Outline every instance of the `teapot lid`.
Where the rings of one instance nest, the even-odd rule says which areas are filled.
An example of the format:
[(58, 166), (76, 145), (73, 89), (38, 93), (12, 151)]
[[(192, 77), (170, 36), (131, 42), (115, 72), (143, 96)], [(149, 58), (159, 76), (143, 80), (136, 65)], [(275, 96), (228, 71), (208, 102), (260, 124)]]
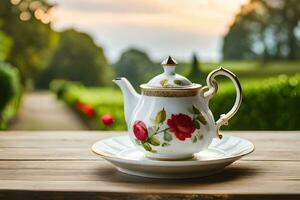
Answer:
[(184, 77), (180, 75), (175, 73), (175, 69), (178, 61), (174, 60), (170, 55), (168, 58), (164, 60), (161, 64), (163, 68), (164, 72), (163, 73), (158, 75), (153, 78), (146, 84), (142, 85), (143, 87), (152, 88), (175, 88), (189, 88), (194, 85), (191, 81)]

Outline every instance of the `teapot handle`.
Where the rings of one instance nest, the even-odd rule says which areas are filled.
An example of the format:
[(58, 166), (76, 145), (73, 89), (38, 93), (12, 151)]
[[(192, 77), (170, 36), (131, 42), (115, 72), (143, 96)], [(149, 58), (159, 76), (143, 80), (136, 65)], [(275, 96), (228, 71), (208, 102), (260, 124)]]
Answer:
[(221, 140), (222, 136), (219, 130), (222, 125), (226, 125), (228, 124), (228, 120), (233, 117), (238, 110), (240, 106), (242, 99), (242, 89), (239, 81), (235, 74), (234, 74), (230, 71), (222, 67), (218, 69), (214, 70), (208, 74), (206, 81), (208, 86), (207, 88), (208, 90), (204, 93), (204, 97), (208, 99), (208, 100), (214, 96), (217, 93), (218, 87), (217, 81), (215, 79), (216, 76), (221, 75), (228, 77), (234, 83), (236, 90), (236, 97), (235, 102), (233, 106), (229, 112), (225, 114), (221, 114), (220, 117), (215, 123), (217, 130), (217, 135)]

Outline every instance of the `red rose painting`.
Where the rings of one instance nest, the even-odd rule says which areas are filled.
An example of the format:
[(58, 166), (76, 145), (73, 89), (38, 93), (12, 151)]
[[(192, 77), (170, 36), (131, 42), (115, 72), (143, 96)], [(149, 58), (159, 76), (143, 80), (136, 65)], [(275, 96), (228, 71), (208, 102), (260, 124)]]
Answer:
[(136, 138), (140, 141), (144, 141), (148, 139), (148, 131), (146, 126), (144, 122), (140, 121), (135, 121), (134, 125), (133, 126), (133, 131), (135, 135)]
[(195, 130), (196, 128), (193, 123), (192, 119), (187, 115), (181, 113), (176, 115), (172, 114), (170, 119), (167, 120), (167, 124), (169, 127), (170, 132), (173, 132), (176, 136), (178, 139), (183, 141), (187, 138), (191, 138), (192, 134)]
[[(207, 123), (204, 117), (201, 113), (199, 109), (194, 106), (187, 111), (192, 114), (191, 116), (181, 113), (173, 114), (168, 118), (165, 108), (163, 108), (159, 111), (156, 114), (152, 119), (152, 123), (146, 125), (143, 121), (139, 120), (135, 121), (132, 128), (135, 136), (135, 144), (139, 145), (144, 148), (144, 150), (154, 153), (157, 152), (156, 147), (161, 146), (166, 148), (172, 144), (172, 140), (176, 138), (177, 140), (184, 141), (188, 138), (194, 143), (198, 141), (203, 140), (203, 136), (200, 131), (201, 125), (206, 124)], [(160, 135), (160, 137), (156, 136)]]

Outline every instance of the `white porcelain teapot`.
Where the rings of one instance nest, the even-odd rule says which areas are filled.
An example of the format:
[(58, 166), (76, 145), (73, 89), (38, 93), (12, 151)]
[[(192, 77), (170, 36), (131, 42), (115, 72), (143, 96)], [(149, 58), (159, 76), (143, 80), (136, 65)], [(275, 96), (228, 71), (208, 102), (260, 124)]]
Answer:
[[(242, 92), (240, 84), (236, 76), (228, 70), (221, 67), (211, 72), (207, 78), (207, 86), (203, 87), (202, 85), (193, 83), (184, 77), (175, 73), (177, 62), (169, 56), (162, 64), (164, 72), (150, 80), (147, 84), (140, 85), (142, 94), (138, 94), (126, 78), (117, 78), (113, 80), (121, 89), (124, 96), (124, 102), (125, 118), (131, 140), (148, 157), (156, 159), (176, 160), (192, 158), (193, 154), (207, 148), (214, 137), (222, 138), (219, 130), (222, 125), (227, 124), (228, 120), (236, 113), (241, 103), (242, 97)], [(223, 75), (231, 79), (235, 86), (236, 90), (236, 99), (233, 108), (226, 114), (222, 114), (216, 122), (209, 108), (209, 101), (217, 92), (218, 86), (215, 77), (219, 75)]]

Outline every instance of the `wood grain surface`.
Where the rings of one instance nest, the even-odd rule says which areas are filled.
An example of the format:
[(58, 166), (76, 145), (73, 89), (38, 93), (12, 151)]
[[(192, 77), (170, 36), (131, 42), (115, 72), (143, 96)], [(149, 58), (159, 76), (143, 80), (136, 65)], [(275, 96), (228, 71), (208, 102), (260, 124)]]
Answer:
[(122, 132), (70, 131), (69, 132), (61, 131), (45, 132), (7, 131), (0, 133), (0, 199), (105, 199), (300, 199), (300, 147), (299, 132), (250, 131), (246, 132), (224, 132), (228, 134), (243, 137), (252, 141), (256, 147), (255, 151), (241, 160), (226, 168), (223, 172), (209, 177), (179, 180), (167, 180), (143, 178), (123, 174), (119, 172), (109, 163), (101, 159), (90, 150), (91, 145), (101, 139), (126, 133)]

